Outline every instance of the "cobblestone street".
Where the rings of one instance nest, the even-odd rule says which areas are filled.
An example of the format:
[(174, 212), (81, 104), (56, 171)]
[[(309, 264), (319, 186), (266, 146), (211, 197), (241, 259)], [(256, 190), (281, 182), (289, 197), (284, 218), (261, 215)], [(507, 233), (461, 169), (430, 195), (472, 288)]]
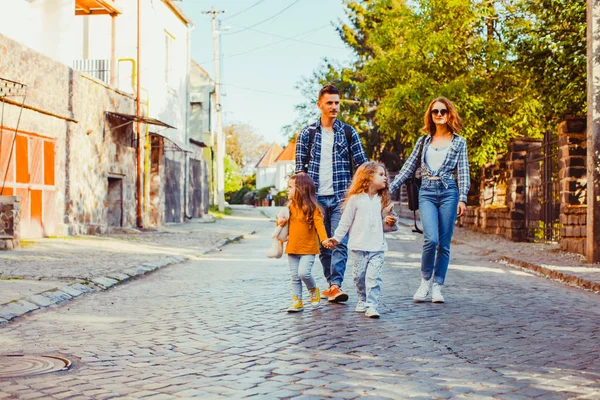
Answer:
[[(272, 228), (270, 224), (253, 235), (219, 250), (161, 270), (106, 291), (98, 292), (15, 320), (0, 327), (0, 354), (53, 354), (70, 358), (75, 365), (69, 371), (24, 378), (0, 380), (0, 399), (75, 399), (140, 398), (156, 399), (187, 398), (332, 398), (342, 399), (465, 398), (542, 399), (600, 398), (600, 315), (598, 295), (492, 262), (488, 251), (456, 243), (444, 292), (446, 304), (414, 304), (411, 297), (418, 286), (421, 238), (402, 225), (399, 232), (389, 235), (380, 320), (368, 319), (353, 310), (357, 299), (352, 286), (351, 271), (347, 270), (345, 288), (351, 295), (347, 305), (322, 302), (319, 310), (306, 307), (303, 313), (286, 314), (290, 293), (286, 259), (268, 260), (264, 255)], [(312, 268), (320, 288), (325, 286), (319, 262)]]

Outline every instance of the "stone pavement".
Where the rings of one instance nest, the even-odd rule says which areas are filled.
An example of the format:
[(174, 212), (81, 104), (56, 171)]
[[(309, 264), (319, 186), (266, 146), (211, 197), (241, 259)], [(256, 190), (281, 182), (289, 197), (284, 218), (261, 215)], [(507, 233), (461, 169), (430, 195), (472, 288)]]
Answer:
[(102, 290), (167, 265), (180, 262), (206, 252), (270, 225), (264, 214), (258, 209), (239, 207), (232, 216), (226, 216), (222, 219), (209, 218), (178, 224), (168, 224), (159, 230), (106, 236), (89, 236), (42, 239), (24, 242), (21, 251), (0, 251), (0, 324), (26, 313), (71, 299), (84, 293)]
[[(489, 399), (543, 399), (600, 399), (600, 308), (597, 294), (571, 287), (490, 261), (486, 250), (458, 243), (454, 245), (452, 261), (444, 291), (446, 304), (412, 303), (412, 295), (419, 283), (420, 238), (403, 225), (399, 232), (390, 235), (379, 320), (368, 319), (353, 310), (357, 299), (347, 270), (345, 286), (351, 297), (347, 305), (321, 303), (321, 308), (290, 315), (284, 311), (290, 299), (289, 276), (285, 258), (274, 260), (264, 258), (272, 226), (267, 226), (239, 242), (106, 291), (96, 292), (59, 307), (28, 315), (0, 327), (0, 354), (16, 353), (61, 355), (74, 361), (70, 371), (44, 375), (0, 380), (0, 399), (130, 399), (223, 398), (294, 399)], [(312, 270), (321, 288), (325, 285), (318, 261)]]

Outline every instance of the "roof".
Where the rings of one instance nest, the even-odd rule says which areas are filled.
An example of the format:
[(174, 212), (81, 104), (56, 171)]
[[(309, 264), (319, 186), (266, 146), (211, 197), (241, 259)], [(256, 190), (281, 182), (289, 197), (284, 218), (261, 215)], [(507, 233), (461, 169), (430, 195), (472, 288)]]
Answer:
[(265, 153), (258, 163), (257, 162), (256, 168), (267, 167), (275, 167), (275, 161), (280, 154), (282, 153), (283, 149), (275, 142)]
[(114, 15), (122, 13), (122, 8), (118, 5), (112, 0), (75, 0), (75, 15), (96, 15), (107, 14)]
[(211, 80), (209, 73), (196, 62), (197, 61), (191, 60), (192, 66), (194, 66), (200, 70), (201, 72), (202, 73)]
[(275, 161), (277, 162), (294, 161), (295, 163), (295, 154), (296, 142), (297, 141), (293, 140), (285, 147), (281, 153), (277, 158)]
[(186, 16), (179, 6), (176, 5), (173, 1), (174, 0), (162, 0), (165, 5), (170, 9), (171, 9), (174, 14), (185, 24), (189, 26), (194, 26), (193, 22), (190, 18)]

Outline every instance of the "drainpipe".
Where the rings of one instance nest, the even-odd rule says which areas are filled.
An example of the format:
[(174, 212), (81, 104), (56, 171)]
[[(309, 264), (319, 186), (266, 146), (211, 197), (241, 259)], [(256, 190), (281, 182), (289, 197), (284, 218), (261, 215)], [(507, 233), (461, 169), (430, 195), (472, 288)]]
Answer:
[[(189, 144), (190, 130), (190, 77), (191, 55), (191, 32), (193, 27), (189, 25), (187, 26), (186, 45), (186, 78), (185, 93), (186, 105), (185, 110), (186, 114), (185, 119), (185, 145)], [(191, 219), (191, 213), (188, 209), (189, 205), (190, 189), (190, 155), (186, 151), (184, 154), (184, 192), (183, 190), (184, 197), (183, 206), (184, 215), (183, 222), (186, 218)]]
[(111, 14), (111, 48), (110, 71), (110, 84), (112, 87), (116, 87), (116, 67), (117, 63), (116, 56), (116, 14)]
[(142, 181), (143, 177), (142, 172), (142, 150), (141, 123), (139, 119), (141, 116), (141, 99), (140, 90), (141, 86), (140, 73), (141, 43), (141, 0), (137, 0), (137, 60), (136, 109), (136, 115), (137, 119), (136, 126), (136, 130), (137, 144), (136, 148), (137, 158), (137, 182), (136, 186), (137, 198), (137, 228), (143, 228), (142, 188)]

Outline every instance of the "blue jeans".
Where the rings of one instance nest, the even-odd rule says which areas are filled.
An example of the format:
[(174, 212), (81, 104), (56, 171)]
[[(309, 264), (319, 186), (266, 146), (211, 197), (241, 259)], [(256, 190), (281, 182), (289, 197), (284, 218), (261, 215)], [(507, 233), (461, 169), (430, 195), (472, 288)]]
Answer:
[(382, 271), (384, 263), (384, 251), (372, 252), (356, 250), (351, 250), (351, 263), (353, 267), (353, 277), (359, 299), (366, 303), (366, 307), (377, 308), (381, 291), (382, 279)]
[(424, 234), (424, 241), (421, 264), (422, 279), (428, 280), (433, 276), (433, 282), (443, 285), (449, 264), (451, 240), (457, 215), (458, 197), (458, 189), (455, 181), (447, 181), (447, 189), (442, 181), (424, 179), (419, 192), (419, 208)]
[(316, 287), (316, 283), (311, 274), (312, 267), (314, 263), (315, 257), (314, 255), (288, 254), (288, 264), (290, 269), (292, 293), (300, 299), (302, 299), (302, 282), (304, 282), (308, 289), (313, 289)]
[[(337, 285), (341, 288), (344, 277), (348, 255), (347, 245), (348, 239), (347, 234), (342, 241), (332, 250), (327, 249), (320, 245), (320, 260), (323, 267), (324, 276), (330, 285)], [(318, 196), (318, 200), (324, 213), (323, 218), (328, 237), (331, 238), (339, 224), (342, 214), (342, 203), (337, 201), (335, 196)]]

